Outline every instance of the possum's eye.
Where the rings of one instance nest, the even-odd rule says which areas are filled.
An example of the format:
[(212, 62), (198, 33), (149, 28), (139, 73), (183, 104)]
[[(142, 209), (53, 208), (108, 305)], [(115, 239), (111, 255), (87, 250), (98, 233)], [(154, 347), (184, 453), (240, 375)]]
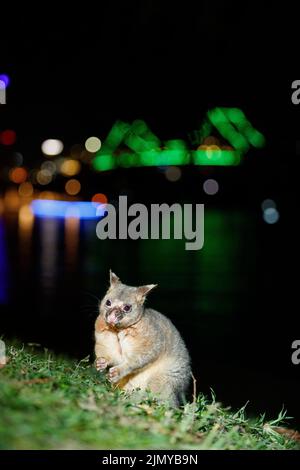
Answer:
[(105, 304), (107, 305), (105, 306), (111, 306), (111, 301), (108, 299), (107, 299)]
[(132, 306), (128, 304), (125, 304), (123, 307), (123, 311), (128, 312), (131, 310)]

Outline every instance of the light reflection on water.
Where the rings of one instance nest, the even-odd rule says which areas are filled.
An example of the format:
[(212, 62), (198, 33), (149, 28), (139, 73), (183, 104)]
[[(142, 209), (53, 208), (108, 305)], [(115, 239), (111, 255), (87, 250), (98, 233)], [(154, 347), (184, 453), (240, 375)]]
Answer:
[(80, 227), (80, 220), (75, 217), (67, 217), (64, 222), (65, 228), (65, 263), (67, 268), (72, 271), (77, 263), (78, 251), (79, 247)]
[(56, 276), (58, 260), (58, 231), (59, 227), (57, 219), (48, 219), (44, 218), (39, 220), (40, 224), (41, 250), (40, 261), (40, 268), (42, 284), (42, 288), (47, 291), (55, 286), (56, 280)]
[[(35, 218), (28, 204), (23, 205), (19, 208), (14, 204), (8, 203), (9, 218), (2, 214), (2, 233), (4, 229), (4, 220), (7, 227), (7, 234), (13, 233), (17, 223), (17, 233), (19, 249), (19, 257), (13, 256), (11, 261), (18, 283), (12, 281), (10, 292), (16, 291), (22, 282), (31, 294), (37, 289), (41, 298), (50, 295), (54, 304), (58, 288), (60, 296), (65, 291), (66, 302), (71, 295), (78, 296), (78, 291), (74, 292), (72, 283), (84, 291), (92, 292), (101, 295), (105, 289), (109, 269), (113, 269), (127, 284), (150, 283), (159, 283), (159, 289), (154, 298), (166, 313), (183, 321), (182, 310), (188, 309), (190, 315), (184, 318), (185, 323), (193, 315), (198, 322), (199, 316), (207, 315), (228, 316), (240, 309), (241, 293), (246, 294), (253, 269), (251, 265), (253, 258), (249, 252), (249, 246), (254, 250), (253, 243), (248, 245), (248, 257), (244, 257), (246, 238), (240, 235), (251, 231), (251, 219), (235, 211), (205, 210), (205, 238), (204, 249), (197, 251), (185, 251), (185, 240), (99, 240), (96, 235), (96, 220), (80, 220), (76, 217), (60, 218)], [(42, 316), (43, 301), (36, 316)]]

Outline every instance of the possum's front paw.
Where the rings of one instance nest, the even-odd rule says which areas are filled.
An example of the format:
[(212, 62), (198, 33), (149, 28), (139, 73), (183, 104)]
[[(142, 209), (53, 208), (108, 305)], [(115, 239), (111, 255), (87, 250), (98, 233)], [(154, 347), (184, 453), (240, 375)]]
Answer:
[(101, 357), (100, 357), (96, 359), (96, 370), (101, 372), (105, 370), (107, 368), (108, 364), (105, 358)]
[(109, 381), (112, 383), (117, 383), (123, 376), (119, 367), (117, 366), (110, 368), (108, 374)]

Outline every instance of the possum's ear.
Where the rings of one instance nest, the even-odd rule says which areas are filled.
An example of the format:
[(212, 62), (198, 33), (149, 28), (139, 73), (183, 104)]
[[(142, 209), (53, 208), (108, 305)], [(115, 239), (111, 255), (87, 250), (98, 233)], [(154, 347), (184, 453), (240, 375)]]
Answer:
[(121, 283), (121, 282), (117, 275), (115, 274), (110, 270), (110, 285), (113, 286), (117, 285), (117, 284)]
[(146, 297), (146, 296), (153, 288), (157, 287), (157, 284), (149, 284), (151, 285), (146, 285), (138, 287), (138, 292), (137, 290), (138, 297), (142, 299)]

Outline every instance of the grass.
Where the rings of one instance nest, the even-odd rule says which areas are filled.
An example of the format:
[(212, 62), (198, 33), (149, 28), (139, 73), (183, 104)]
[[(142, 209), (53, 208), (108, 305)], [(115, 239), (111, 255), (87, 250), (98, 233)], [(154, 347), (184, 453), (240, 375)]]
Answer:
[(54, 356), (47, 351), (39, 352), (33, 347), (9, 346), (8, 351), (9, 363), (0, 370), (0, 449), (233, 449), (280, 450), (297, 448), (295, 442), (276, 432), (274, 427), (279, 425), (285, 417), (282, 412), (274, 422), (264, 422), (264, 417), (248, 419), (245, 413), (245, 407), (236, 412), (221, 406), (213, 397), (209, 400), (200, 394), (193, 403), (186, 403), (181, 409), (173, 409), (157, 403), (150, 393), (137, 392), (129, 396), (122, 392), (113, 388), (106, 380), (104, 375), (97, 373), (88, 358), (76, 362), (63, 358)]

